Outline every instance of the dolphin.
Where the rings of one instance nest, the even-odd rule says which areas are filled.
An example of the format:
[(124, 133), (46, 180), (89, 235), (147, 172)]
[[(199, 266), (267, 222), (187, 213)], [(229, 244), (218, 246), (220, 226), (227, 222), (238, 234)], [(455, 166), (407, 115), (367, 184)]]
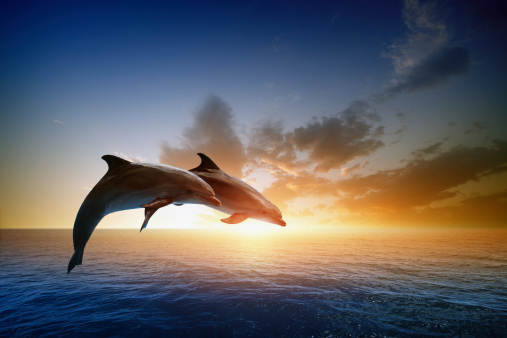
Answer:
[(213, 189), (204, 181), (196, 175), (186, 170), (162, 164), (140, 163), (134, 163), (112, 155), (105, 155), (101, 157), (108, 163), (108, 171), (89, 193), (83, 202), (76, 216), (73, 232), (74, 253), (68, 265), (68, 274), (77, 265), (82, 264), (83, 251), (87, 242), (101, 219), (108, 214), (118, 211), (137, 208), (145, 208), (145, 219), (141, 229), (145, 228), (151, 216), (160, 208), (173, 203), (177, 205), (188, 203), (199, 203), (216, 206), (220, 206), (220, 202), (215, 196)]
[(243, 181), (221, 170), (209, 157), (202, 153), (198, 153), (201, 159), (201, 164), (197, 167), (189, 170), (201, 178), (213, 188), (216, 197), (221, 201), (221, 205), (205, 204), (213, 208), (230, 215), (228, 218), (221, 219), (222, 223), (235, 224), (240, 223), (248, 218), (252, 218), (258, 220), (279, 225), (285, 227), (286, 223), (282, 218), (280, 210), (257, 190)]

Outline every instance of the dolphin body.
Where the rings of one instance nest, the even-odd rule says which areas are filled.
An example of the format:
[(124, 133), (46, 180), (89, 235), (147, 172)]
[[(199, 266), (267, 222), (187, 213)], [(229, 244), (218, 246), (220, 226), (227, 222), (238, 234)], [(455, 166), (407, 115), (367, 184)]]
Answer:
[(278, 208), (258, 191), (243, 181), (221, 170), (209, 157), (202, 153), (198, 153), (201, 159), (201, 164), (197, 167), (189, 170), (201, 178), (213, 188), (217, 198), (221, 201), (221, 205), (207, 205), (213, 208), (228, 214), (232, 216), (220, 220), (229, 224), (236, 224), (250, 218), (275, 224), (285, 227), (286, 223), (282, 218), (282, 214)]
[(217, 206), (221, 204), (208, 184), (196, 175), (188, 171), (163, 164), (133, 163), (112, 155), (105, 155), (101, 157), (107, 162), (109, 169), (102, 179), (97, 183), (84, 200), (78, 212), (74, 225), (73, 233), (74, 253), (68, 265), (68, 274), (77, 265), (82, 264), (83, 253), (85, 246), (94, 230), (103, 217), (110, 213), (123, 210), (138, 208), (145, 208), (145, 220), (141, 228), (145, 228), (150, 218), (156, 210), (172, 203), (179, 205), (187, 203), (199, 203)]

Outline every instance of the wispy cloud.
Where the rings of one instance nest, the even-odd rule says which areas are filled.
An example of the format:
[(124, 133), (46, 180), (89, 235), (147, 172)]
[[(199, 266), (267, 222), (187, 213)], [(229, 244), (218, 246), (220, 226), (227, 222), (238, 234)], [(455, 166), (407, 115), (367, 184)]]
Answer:
[(53, 120), (53, 122), (59, 124), (64, 125), (65, 123), (59, 120)]
[(391, 45), (389, 51), (384, 55), (393, 61), (395, 75), (383, 94), (393, 97), (401, 93), (411, 93), (415, 91), (435, 88), (448, 82), (450, 78), (467, 74), (471, 64), (471, 58), (469, 52), (462, 47), (450, 45), (450, 35), (446, 26), (436, 15), (436, 2), (421, 3), (417, 0), (405, 0), (403, 14), (405, 24), (408, 30), (405, 39)]
[(466, 134), (479, 133), (485, 130), (487, 126), (486, 125), (484, 122), (476, 121), (471, 124), (470, 128), (467, 129), (463, 132)]
[(396, 74), (405, 74), (411, 68), (418, 64), (426, 55), (447, 45), (449, 38), (446, 25), (441, 22), (435, 14), (436, 2), (431, 2), (421, 3), (417, 0), (404, 0), (403, 17), (407, 30), (405, 39), (391, 45), (389, 53), (385, 55), (392, 59)]

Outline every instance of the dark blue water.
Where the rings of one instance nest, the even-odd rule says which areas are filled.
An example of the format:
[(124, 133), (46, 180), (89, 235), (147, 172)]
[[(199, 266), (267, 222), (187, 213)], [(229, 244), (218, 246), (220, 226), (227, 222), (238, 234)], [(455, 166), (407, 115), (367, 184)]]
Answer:
[(72, 254), (71, 230), (0, 230), (0, 335), (8, 337), (47, 336), (100, 336), (242, 337), (442, 336), (447, 337), (507, 337), (507, 230), (430, 231), (410, 232), (397, 231), (352, 233), (348, 232), (301, 234), (279, 231), (269, 236), (209, 230), (164, 230), (148, 229), (141, 234), (136, 230), (96, 230), (86, 248), (83, 264), (66, 274), (67, 263)]

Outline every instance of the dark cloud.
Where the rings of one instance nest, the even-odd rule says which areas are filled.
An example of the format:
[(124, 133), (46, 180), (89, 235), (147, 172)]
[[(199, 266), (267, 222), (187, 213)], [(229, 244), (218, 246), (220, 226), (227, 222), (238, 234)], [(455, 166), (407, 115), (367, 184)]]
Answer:
[[(284, 211), (289, 211), (289, 204), (299, 197), (316, 197), (325, 200), (326, 210), (308, 208), (303, 211), (292, 212), (295, 216), (310, 215), (325, 212), (341, 221), (385, 222), (391, 224), (418, 219), (420, 224), (435, 222), (440, 218), (447, 220), (443, 223), (476, 222), (480, 219), (480, 212), (489, 212), (488, 216), (495, 225), (505, 215), (505, 194), (466, 196), (460, 186), (471, 181), (480, 181), (486, 177), (501, 180), (507, 171), (507, 141), (496, 140), (488, 147), (469, 147), (459, 146), (443, 151), (444, 140), (413, 151), (411, 159), (398, 168), (378, 171), (368, 175), (355, 174), (366, 165), (357, 163), (347, 168), (342, 167), (356, 158), (371, 154), (382, 146), (383, 127), (377, 123), (378, 119), (370, 105), (363, 101), (355, 101), (345, 110), (334, 116), (315, 117), (305, 125), (286, 131), (281, 122), (268, 122), (249, 130), (248, 143), (243, 143), (235, 131), (231, 108), (220, 98), (212, 96), (195, 113), (193, 125), (184, 131), (179, 148), (163, 143), (160, 161), (188, 169), (198, 164), (197, 152), (204, 152), (213, 157), (223, 169), (241, 178), (243, 169), (268, 169), (276, 180), (262, 192)], [(326, 177), (318, 173), (342, 168), (342, 179)], [(482, 124), (476, 123), (472, 126), (477, 130), (483, 128)], [(471, 220), (467, 222), (459, 214), (467, 214)], [(446, 206), (440, 206), (442, 201), (452, 201)], [(476, 213), (465, 208), (476, 208)]]
[[(437, 143), (422, 149), (423, 153), (437, 155), (430, 159), (417, 157), (402, 167), (390, 170), (379, 171), (370, 175), (353, 175), (350, 179), (336, 180), (316, 176), (313, 172), (300, 175), (281, 174), (275, 182), (263, 191), (269, 198), (285, 209), (297, 197), (319, 197), (334, 200), (331, 204), (326, 204), (326, 212), (336, 215), (335, 222), (359, 224), (414, 225), (505, 226), (507, 219), (507, 191), (490, 194), (466, 197), (459, 187), (469, 181), (479, 181), (487, 176), (498, 180), (501, 187), (501, 181), (507, 171), (507, 141), (494, 141), (491, 147), (479, 147), (471, 148), (459, 146), (444, 152), (439, 150), (441, 146)], [(434, 206), (435, 202), (443, 201), (458, 196), (458, 200), (444, 206)], [(321, 210), (316, 208), (309, 211)], [(459, 201), (460, 196), (464, 197)]]
[(479, 133), (486, 129), (486, 124), (483, 122), (475, 121), (477, 122), (472, 123), (470, 127), (463, 132), (466, 134)]
[(466, 75), (470, 69), (471, 59), (469, 52), (465, 49), (461, 47), (443, 47), (429, 54), (418, 63), (407, 69), (405, 73), (400, 75), (396, 84), (385, 91), (388, 96), (392, 97), (404, 92), (409, 93), (420, 90), (431, 89), (446, 84), (451, 77)]
[(490, 175), (501, 171), (507, 164), (507, 142), (496, 140), (491, 148), (480, 147), (470, 148), (460, 146), (441, 153), (431, 159), (417, 158), (407, 163), (404, 167), (392, 170), (380, 171), (375, 174), (348, 179), (340, 182), (340, 189), (351, 196), (341, 201), (342, 205), (352, 210), (365, 209), (391, 211), (407, 208), (428, 206), (430, 203), (456, 196), (457, 192), (452, 190), (460, 185), (473, 180), (477, 181), (486, 175)]
[[(375, 221), (384, 224), (402, 226), (436, 226), (440, 227), (444, 226), (469, 227), (505, 227), (507, 223), (507, 191), (470, 197), (452, 205), (425, 208), (421, 210), (413, 208), (398, 211), (394, 213), (374, 214)], [(363, 216), (360, 217), (364, 221), (369, 218)]]
[(242, 177), (242, 169), (246, 160), (246, 156), (243, 144), (234, 129), (234, 124), (232, 111), (229, 105), (220, 98), (216, 96), (211, 96), (205, 101), (203, 106), (196, 111), (194, 117), (194, 124), (185, 130), (181, 139), (181, 145), (177, 147), (169, 145), (166, 141), (161, 144), (162, 152), (159, 157), (159, 162), (167, 164), (189, 169), (198, 165), (200, 161), (196, 153), (201, 152), (206, 154), (212, 158), (221, 168), (235, 176)]
[(446, 223), (458, 226), (485, 227), (486, 226), (505, 227), (507, 223), (507, 189), (500, 192), (468, 198), (455, 205), (451, 206), (435, 208), (426, 211), (427, 223), (436, 224), (443, 219), (447, 221)]
[(437, 153), (440, 150), (443, 143), (444, 142), (437, 142), (427, 147), (419, 149), (414, 150), (411, 154), (414, 156), (418, 157), (422, 157)]

